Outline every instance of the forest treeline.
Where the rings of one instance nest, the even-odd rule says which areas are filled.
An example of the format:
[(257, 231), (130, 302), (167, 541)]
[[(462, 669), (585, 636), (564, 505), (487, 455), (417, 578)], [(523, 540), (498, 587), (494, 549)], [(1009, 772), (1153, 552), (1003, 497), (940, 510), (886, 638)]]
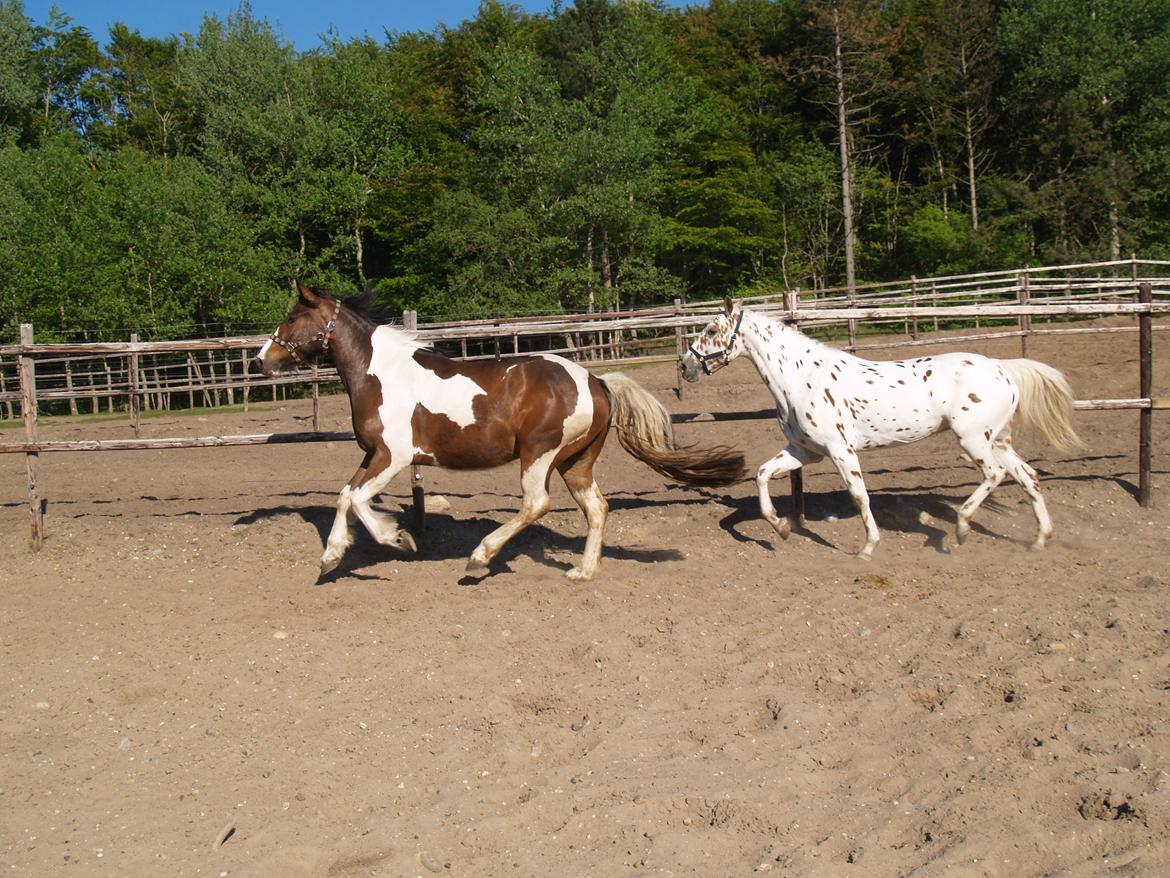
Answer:
[[(492, 0), (459, 27), (352, 40), (325, 37), (315, 50), (297, 51), (244, 3), (225, 21), (209, 15), (196, 33), (156, 40), (120, 23), (104, 35), (88, 34), (60, 10), (35, 23), (18, 0), (0, 2), (0, 337), (12, 339), (20, 322), (33, 322), (39, 338), (180, 337), (266, 327), (284, 312), (295, 279), (343, 293), (368, 287), (387, 308), (448, 317), (622, 308), (686, 297), (830, 286), (935, 273), (1139, 256), (1170, 258), (1170, 0), (719, 0), (680, 9), (657, 3), (578, 0), (535, 14)], [(374, 5), (368, 32), (380, 29)]]

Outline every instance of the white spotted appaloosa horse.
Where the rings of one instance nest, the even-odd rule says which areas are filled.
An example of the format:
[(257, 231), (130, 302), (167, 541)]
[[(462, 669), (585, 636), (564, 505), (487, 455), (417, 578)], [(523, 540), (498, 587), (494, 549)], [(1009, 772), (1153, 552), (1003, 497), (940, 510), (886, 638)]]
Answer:
[(969, 536), (971, 518), (988, 495), (1009, 474), (1029, 494), (1039, 530), (1033, 548), (1042, 548), (1054, 532), (1040, 489), (1038, 475), (1011, 446), (1011, 421), (1015, 414), (1031, 424), (1056, 448), (1071, 449), (1082, 446), (1070, 423), (1073, 398), (1067, 379), (1053, 367), (1030, 359), (993, 359), (970, 353), (951, 353), (890, 362), (869, 361), (818, 342), (794, 328), (725, 299), (723, 312), (708, 324), (681, 359), (680, 367), (687, 381), (697, 381), (700, 370), (710, 374), (746, 352), (775, 398), (779, 422), (789, 445), (761, 466), (756, 477), (761, 513), (783, 539), (789, 535), (791, 523), (778, 517), (769, 493), (769, 479), (829, 456), (844, 481), (865, 525), (866, 539), (859, 556), (869, 558), (881, 537), (871, 511), (858, 457), (858, 451), (919, 440), (948, 427), (956, 434), (963, 450), (981, 471), (983, 480), (958, 511), (957, 539), (960, 544)]
[(587, 520), (588, 530), (582, 564), (566, 573), (572, 579), (590, 580), (598, 571), (608, 507), (592, 473), (611, 424), (625, 450), (666, 476), (695, 485), (724, 485), (745, 477), (743, 454), (723, 446), (703, 450), (676, 447), (669, 413), (631, 378), (615, 373), (598, 378), (574, 362), (552, 355), (522, 356), (495, 361), (457, 361), (430, 350), (415, 335), (377, 322), (358, 301), (341, 299), (300, 286), (300, 299), (256, 356), (256, 365), (269, 377), (330, 355), (349, 394), (355, 436), (366, 457), (339, 496), (336, 515), (321, 561), (322, 576), (335, 569), (352, 540), (349, 524), (354, 514), (380, 544), (416, 551), (415, 540), (390, 517), (371, 509), (371, 503), (398, 473), (413, 464), (459, 469), (492, 468), (520, 458), (523, 499), (519, 514), (484, 538), (470, 556), (467, 570), (481, 575), (508, 540), (545, 514), (550, 504), (548, 488), (552, 470), (558, 470)]

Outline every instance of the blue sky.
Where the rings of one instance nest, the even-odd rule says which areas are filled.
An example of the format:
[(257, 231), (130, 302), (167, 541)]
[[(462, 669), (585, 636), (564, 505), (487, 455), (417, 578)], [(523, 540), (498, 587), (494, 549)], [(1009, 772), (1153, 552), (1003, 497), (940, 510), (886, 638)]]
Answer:
[[(333, 26), (344, 39), (368, 34), (378, 40), (382, 40), (385, 27), (398, 32), (434, 30), (441, 23), (453, 27), (476, 14), (480, 0), (392, 0), (386, 3), (352, 0), (331, 0), (309, 3), (298, 0), (250, 0), (253, 17), (267, 20), (277, 32), (303, 52), (321, 44), (318, 36)], [(47, 22), (50, 8), (54, 5), (90, 32), (100, 45), (106, 46), (109, 25), (119, 21), (149, 37), (162, 37), (181, 32), (196, 33), (206, 13), (224, 20), (239, 7), (239, 0), (55, 0), (24, 0), (25, 13), (39, 25)], [(515, 4), (530, 12), (544, 13), (553, 0), (513, 0)]]

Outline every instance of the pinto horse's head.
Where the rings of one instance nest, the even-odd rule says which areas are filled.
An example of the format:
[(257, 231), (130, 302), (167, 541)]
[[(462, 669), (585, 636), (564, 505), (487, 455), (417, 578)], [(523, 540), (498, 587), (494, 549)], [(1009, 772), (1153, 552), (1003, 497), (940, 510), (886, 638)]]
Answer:
[(271, 335), (255, 358), (255, 364), (262, 373), (270, 377), (315, 362), (326, 352), (332, 341), (337, 319), (341, 309), (341, 301), (330, 296), (318, 294), (298, 283), (299, 299), (287, 316)]
[(697, 381), (701, 372), (709, 375), (731, 362), (743, 351), (743, 342), (739, 331), (743, 316), (741, 306), (725, 296), (724, 311), (715, 317), (694, 340), (680, 359), (680, 369), (684, 378), (689, 382)]

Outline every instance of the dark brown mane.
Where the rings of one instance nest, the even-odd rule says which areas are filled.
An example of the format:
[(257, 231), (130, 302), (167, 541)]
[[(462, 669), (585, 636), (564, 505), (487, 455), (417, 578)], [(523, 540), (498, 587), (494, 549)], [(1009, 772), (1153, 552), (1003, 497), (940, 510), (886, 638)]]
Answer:
[(328, 291), (315, 288), (308, 288), (317, 295), (342, 302), (346, 308), (362, 319), (374, 325), (399, 325), (401, 320), (395, 320), (394, 315), (387, 306), (375, 301), (373, 291), (368, 287), (360, 292), (349, 296), (340, 296)]

